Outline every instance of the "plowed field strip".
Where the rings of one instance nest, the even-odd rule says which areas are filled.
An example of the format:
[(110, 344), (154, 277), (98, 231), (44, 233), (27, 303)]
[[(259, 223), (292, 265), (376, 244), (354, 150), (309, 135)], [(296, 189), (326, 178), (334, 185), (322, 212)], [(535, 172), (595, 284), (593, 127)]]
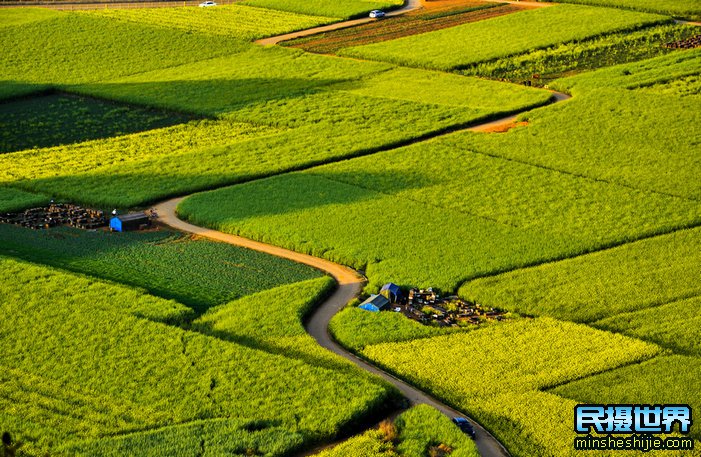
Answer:
[[(310, 52), (325, 54), (333, 54), (342, 48), (363, 45), (395, 39), (400, 37), (428, 32), (455, 26), (470, 22), (474, 22), (508, 14), (525, 9), (524, 7), (510, 4), (481, 4), (478, 10), (450, 14), (450, 10), (444, 10), (436, 8), (425, 9), (405, 15), (384, 20), (371, 22), (354, 27), (334, 31), (282, 43), (286, 46), (300, 48)], [(455, 7), (458, 12), (467, 6)], [(439, 11), (446, 15), (437, 16)]]

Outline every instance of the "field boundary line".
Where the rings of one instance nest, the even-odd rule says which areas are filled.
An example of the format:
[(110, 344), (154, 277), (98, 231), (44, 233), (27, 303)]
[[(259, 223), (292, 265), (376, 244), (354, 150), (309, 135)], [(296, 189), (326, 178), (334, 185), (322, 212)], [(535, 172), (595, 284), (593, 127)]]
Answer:
[[(571, 176), (599, 183), (625, 188), (643, 193), (660, 195), (692, 202), (698, 202), (699, 199), (687, 196), (684, 196), (647, 188), (637, 187), (629, 184), (611, 181), (605, 179), (556, 168), (545, 165), (534, 163), (529, 161), (511, 157), (506, 157), (496, 154), (473, 149), (470, 149), (471, 152), (496, 159), (501, 159), (512, 162), (530, 166), (553, 172)], [(480, 126), (468, 129), (472, 131), (482, 131)], [(495, 121), (494, 126), (501, 126), (500, 121)], [(515, 120), (518, 116), (511, 116), (511, 121)], [(506, 121), (506, 118), (501, 121)], [(508, 122), (503, 123), (508, 124)]]
[[(663, 236), (666, 236), (686, 230), (692, 230), (701, 227), (701, 221), (697, 221), (688, 224), (649, 234), (644, 234), (634, 239), (626, 240), (606, 245), (574, 255), (537, 262), (519, 267), (497, 271), (486, 274), (468, 278), (459, 282), (455, 290), (457, 291), (467, 283), (475, 280), (493, 277), (498, 275), (537, 268), (546, 265), (574, 260), (589, 255), (600, 253)], [(585, 322), (585, 326), (597, 321)]]
[[(583, 376), (560, 382), (537, 389), (538, 391), (558, 396), (562, 398), (569, 398), (567, 397), (561, 397), (560, 395), (554, 394), (550, 391), (559, 387), (600, 375), (620, 369), (642, 364), (660, 357), (670, 356), (671, 355), (667, 353), (668, 349), (655, 343), (624, 335), (623, 336), (657, 346), (660, 350), (660, 352), (654, 355), (643, 357), (637, 360), (633, 360), (614, 367), (607, 368), (599, 371), (587, 374)], [(594, 328), (595, 330), (608, 332), (614, 335), (618, 333), (600, 329), (598, 328)]]

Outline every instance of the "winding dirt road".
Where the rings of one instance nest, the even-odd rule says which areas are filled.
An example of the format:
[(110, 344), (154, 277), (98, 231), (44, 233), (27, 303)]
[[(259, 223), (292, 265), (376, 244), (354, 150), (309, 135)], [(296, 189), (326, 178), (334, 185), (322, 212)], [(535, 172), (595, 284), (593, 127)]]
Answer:
[[(328, 331), (329, 322), (345, 305), (360, 294), (366, 279), (352, 269), (324, 259), (256, 241), (239, 236), (225, 233), (191, 224), (178, 218), (176, 212), (178, 204), (186, 197), (179, 197), (154, 205), (160, 222), (175, 229), (210, 239), (258, 251), (307, 265), (323, 271), (333, 277), (338, 284), (336, 291), (314, 311), (305, 326), (308, 333), (323, 347), (349, 360), (362, 369), (378, 376), (393, 384), (409, 401), (412, 405), (421, 404), (430, 405), (450, 417), (466, 415), (450, 407), (415, 387), (376, 367), (346, 350), (333, 340)], [(482, 457), (506, 457), (510, 455), (503, 445), (484, 428), (473, 420), (476, 433), (475, 442)], [(473, 131), (484, 131), (495, 127), (512, 123), (517, 116), (510, 116), (497, 120), (476, 125), (467, 129)], [(557, 102), (569, 99), (569, 95), (553, 91), (553, 101)]]
[[(464, 416), (464, 414), (444, 404), (416, 388), (368, 363), (347, 351), (334, 341), (328, 331), (328, 325), (332, 317), (361, 292), (366, 280), (354, 270), (330, 261), (241, 237), (193, 225), (178, 218), (176, 212), (177, 205), (186, 197), (178, 197), (154, 206), (160, 222), (173, 228), (210, 239), (258, 251), (311, 266), (325, 272), (334, 277), (338, 284), (336, 291), (318, 307), (306, 324), (307, 331), (323, 347), (351, 361), (364, 370), (381, 377), (396, 387), (409, 401), (412, 405), (425, 404), (432, 406), (450, 417)], [(482, 457), (506, 457), (510, 454), (491, 434), (473, 420), (476, 433), (475, 441)]]
[[(468, 128), (468, 130), (478, 132), (488, 132), (493, 131), (501, 127), (504, 127), (514, 123), (520, 114), (510, 116), (506, 117), (489, 122), (484, 123)], [(553, 95), (554, 102), (558, 102), (567, 100), (571, 98), (570, 95), (559, 92), (551, 91)]]
[[(308, 333), (323, 347), (345, 358), (364, 370), (384, 379), (396, 387), (412, 405), (425, 404), (433, 407), (450, 417), (467, 415), (450, 407), (422, 391), (350, 353), (333, 340), (328, 330), (330, 320), (349, 302), (360, 295), (366, 280), (353, 269), (323, 259), (241, 237), (194, 225), (178, 218), (176, 211), (178, 205), (185, 197), (179, 197), (161, 203), (154, 206), (160, 222), (175, 229), (210, 239), (258, 251), (307, 265), (319, 269), (332, 276), (338, 284), (337, 289), (312, 314), (305, 326)], [(255, 42), (261, 45), (274, 45), (283, 41), (349, 27), (370, 22), (376, 19), (362, 18), (263, 39)], [(495, 437), (475, 421), (471, 420), (475, 428), (476, 435), (475, 442), (482, 457), (510, 457), (508, 451)], [(484, 131), (513, 123), (518, 115), (513, 115), (497, 120), (476, 125), (467, 129), (473, 131)], [(388, 14), (388, 16), (396, 16), (421, 8), (421, 0), (409, 0), (403, 7)], [(553, 91), (554, 102), (565, 100), (571, 96)], [(504, 0), (492, 0), (506, 3)]]

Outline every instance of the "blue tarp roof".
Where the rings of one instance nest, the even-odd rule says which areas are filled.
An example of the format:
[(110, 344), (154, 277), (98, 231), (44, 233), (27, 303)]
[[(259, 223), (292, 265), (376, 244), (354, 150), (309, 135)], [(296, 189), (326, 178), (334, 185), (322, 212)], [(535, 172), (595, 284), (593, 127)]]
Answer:
[[(385, 297), (381, 295), (372, 295), (358, 306), (361, 308), (372, 311), (379, 311), (389, 305), (389, 300)], [(365, 305), (375, 308), (376, 309), (370, 309)]]
[(402, 292), (400, 287), (397, 285), (393, 283), (389, 283), (387, 284), (386, 284), (382, 287), (381, 292), (384, 291), (388, 291), (397, 297), (398, 297), (402, 296)]
[(366, 303), (368, 304), (363, 304), (359, 306), (359, 308), (365, 310), (373, 312), (380, 312), (380, 309), (376, 306), (370, 303)]

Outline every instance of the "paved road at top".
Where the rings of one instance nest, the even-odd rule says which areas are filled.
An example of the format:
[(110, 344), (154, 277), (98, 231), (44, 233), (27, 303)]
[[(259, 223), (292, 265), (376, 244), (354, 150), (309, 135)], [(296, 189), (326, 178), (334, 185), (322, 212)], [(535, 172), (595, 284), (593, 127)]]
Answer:
[[(257, 40), (256, 43), (262, 45), (274, 45), (279, 43), (285, 41), (317, 34), (332, 31), (364, 24), (383, 19), (377, 19), (366, 17), (364, 18), (350, 20), (290, 33), (261, 39)], [(408, 0), (405, 5), (398, 9), (387, 13), (385, 17), (391, 17), (401, 15), (418, 9), (422, 7), (421, 0)]]

